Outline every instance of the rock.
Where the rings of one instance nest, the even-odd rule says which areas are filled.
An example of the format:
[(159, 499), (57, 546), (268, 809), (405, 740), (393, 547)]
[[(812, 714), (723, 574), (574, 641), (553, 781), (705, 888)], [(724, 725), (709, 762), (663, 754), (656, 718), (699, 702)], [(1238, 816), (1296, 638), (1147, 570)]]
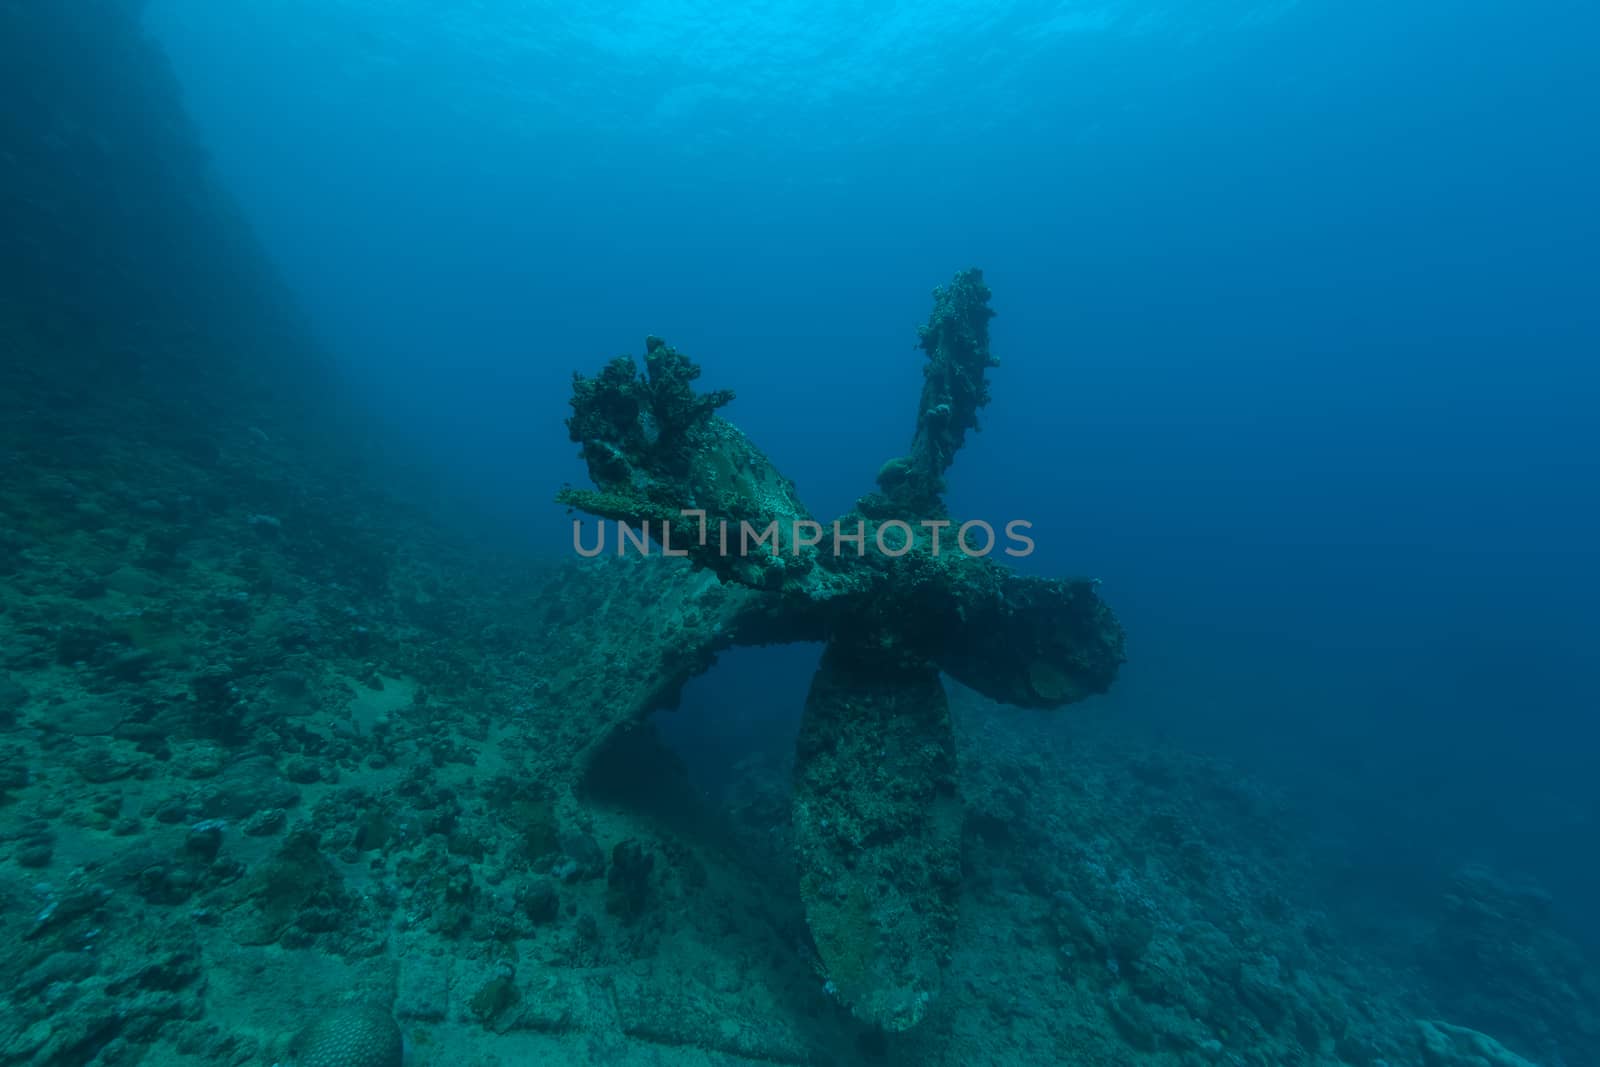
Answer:
[(36, 869), (48, 866), (53, 856), (53, 845), (43, 842), (34, 842), (24, 846), (17, 851), (15, 858), (18, 865), (24, 868)]
[(481, 987), (468, 1003), (468, 1012), (481, 1023), (492, 1028), (496, 1020), (520, 1003), (521, 997), (516, 985), (513, 972), (498, 975)]
[(127, 752), (114, 749), (108, 743), (92, 742), (73, 758), (73, 765), (82, 779), (90, 784), (104, 784), (119, 780), (135, 773), (144, 760)]
[(294, 756), (286, 762), (284, 772), (287, 778), (292, 782), (303, 784), (312, 784), (320, 781), (322, 776), (320, 767), (316, 761), (304, 756)]
[(124, 565), (105, 577), (104, 584), (107, 589), (132, 597), (148, 598), (158, 595), (162, 584), (160, 579), (147, 571)]
[(0, 673), (0, 727), (13, 725), (17, 713), (29, 699), (30, 695), (26, 689), (7, 675)]
[(1526, 1050), (1561, 1050), (1567, 1060), (1594, 1062), (1593, 1050), (1600, 1047), (1600, 982), (1580, 947), (1560, 925), (1550, 894), (1532, 882), (1504, 877), (1482, 866), (1467, 866), (1450, 881), (1435, 927), (1418, 945), (1419, 962), (1437, 990), (1435, 1002), (1442, 1013), (1469, 1020)]
[(184, 843), (184, 850), (186, 854), (202, 861), (208, 862), (216, 857), (222, 844), (222, 826), (215, 821), (198, 824), (191, 828)]
[(19, 746), (7, 745), (0, 747), (0, 798), (10, 791), (26, 787), (32, 779), (26, 751)]
[(351, 900), (343, 890), (340, 876), (324, 852), (317, 834), (302, 826), (290, 832), (270, 858), (253, 869), (253, 874), (236, 889), (242, 907), (234, 933), (236, 940), (245, 945), (264, 945), (284, 939), (292, 947), (302, 947), (319, 934), (329, 933), (359, 921)]
[(172, 747), (172, 766), (179, 776), (190, 779), (211, 779), (221, 773), (227, 765), (228, 753), (223, 747), (207, 742), (188, 742)]
[(524, 914), (535, 923), (546, 923), (555, 919), (559, 912), (560, 898), (554, 885), (548, 878), (538, 878), (516, 890), (516, 899)]
[(567, 833), (559, 835), (563, 859), (554, 867), (553, 873), (564, 882), (580, 881), (600, 876), (606, 869), (605, 857), (599, 845), (591, 835), (580, 833)]
[(271, 760), (263, 756), (249, 756), (235, 762), (209, 783), (203, 806), (203, 813), (207, 818), (245, 819), (261, 811), (274, 808), (291, 808), (299, 802), (299, 792), (281, 776)]
[(306, 696), (309, 691), (309, 684), (305, 675), (298, 671), (285, 669), (275, 672), (269, 680), (269, 686), (273, 693), (281, 697), (301, 698)]
[(98, 696), (89, 696), (70, 701), (51, 709), (47, 725), (62, 732), (80, 737), (106, 736), (112, 734), (121, 723), (130, 716), (129, 710), (122, 702), (110, 697)]
[(122, 681), (138, 681), (156, 667), (158, 657), (149, 649), (133, 649), (114, 656), (106, 665), (106, 672)]
[(53, 1035), (53, 1028), (48, 1018), (35, 1021), (24, 1030), (16, 1034), (8, 1041), (0, 1046), (0, 1055), (7, 1057), (7, 1061), (25, 1062), (49, 1041)]
[(276, 833), (286, 824), (287, 814), (281, 807), (260, 811), (249, 817), (242, 827), (242, 833), (247, 836), (255, 837), (266, 836)]
[(1429, 1067), (1539, 1067), (1532, 1062), (1506, 1049), (1492, 1038), (1473, 1030), (1437, 1021), (1417, 1020), (1419, 1043), (1424, 1063)]
[(649, 888), (649, 877), (654, 865), (654, 857), (633, 840), (625, 840), (614, 846), (611, 865), (607, 877), (608, 882), (607, 905), (608, 910), (628, 920), (637, 916), (646, 906)]

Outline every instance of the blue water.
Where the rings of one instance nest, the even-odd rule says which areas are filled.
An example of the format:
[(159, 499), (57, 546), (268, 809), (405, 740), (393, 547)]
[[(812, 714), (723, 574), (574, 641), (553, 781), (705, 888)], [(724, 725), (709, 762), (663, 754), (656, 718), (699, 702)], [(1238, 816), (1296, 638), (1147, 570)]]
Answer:
[[(761, 443), (821, 516), (842, 512), (909, 435), (921, 359), (913, 345), (931, 287), (976, 264), (995, 290), (993, 404), (952, 474), (952, 508), (961, 515), (1036, 523), (1035, 572), (1093, 574), (1129, 629), (1129, 664), (1108, 702), (1118, 714), (1251, 764), (1326, 817), (1329, 857), (1354, 894), (1401, 908), (1453, 866), (1478, 858), (1530, 873), (1600, 942), (1595, 667), (1600, 640), (1600, 369), (1600, 93), (1592, 74), (1600, 11), (1580, 1), (1106, 2), (757, 3), (290, 0), (272, 4), (150, 0), (146, 20), (172, 60), (214, 162), (365, 403), (414, 488), (484, 542), (565, 552), (569, 521), (549, 495), (585, 476), (561, 430), (569, 377), (660, 334), (704, 364), (704, 384), (739, 392), (729, 414)], [(713, 704), (776, 672), (801, 693), (813, 651), (708, 679)]]

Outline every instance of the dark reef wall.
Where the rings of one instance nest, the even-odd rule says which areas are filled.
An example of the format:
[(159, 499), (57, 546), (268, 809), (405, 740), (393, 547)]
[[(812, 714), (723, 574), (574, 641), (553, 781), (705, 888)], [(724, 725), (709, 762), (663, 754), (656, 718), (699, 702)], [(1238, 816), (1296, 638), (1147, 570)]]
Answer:
[[(147, 387), (175, 395), (215, 386), (225, 376), (265, 389), (268, 382), (305, 382), (284, 372), (308, 373), (316, 358), (284, 292), (239, 214), (211, 177), (205, 155), (185, 116), (178, 85), (159, 49), (142, 34), (135, 0), (0, 0), (0, 320), (5, 326), (5, 371), (52, 376), (99, 388)], [(21, 355), (23, 335), (30, 338), (31, 358)]]

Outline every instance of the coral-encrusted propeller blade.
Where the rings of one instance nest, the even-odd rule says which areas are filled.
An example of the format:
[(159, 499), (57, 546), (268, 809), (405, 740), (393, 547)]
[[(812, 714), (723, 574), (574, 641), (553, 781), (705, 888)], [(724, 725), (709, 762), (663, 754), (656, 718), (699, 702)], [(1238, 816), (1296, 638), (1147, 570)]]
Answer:
[(919, 1021), (938, 992), (954, 934), (959, 890), (962, 812), (949, 707), (937, 670), (923, 661), (898, 662), (830, 644), (812, 683), (799, 736), (792, 807), (802, 902), (829, 987), (861, 1018), (890, 1030), (905, 1030)]

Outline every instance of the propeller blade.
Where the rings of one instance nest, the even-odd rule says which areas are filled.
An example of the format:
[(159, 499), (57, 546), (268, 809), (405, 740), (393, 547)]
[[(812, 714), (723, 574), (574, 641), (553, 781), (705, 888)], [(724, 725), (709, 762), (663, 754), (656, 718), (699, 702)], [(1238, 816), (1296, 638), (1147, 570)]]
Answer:
[(859, 1017), (893, 1031), (907, 1030), (922, 1018), (941, 987), (941, 968), (949, 954), (956, 920), (961, 871), (959, 849), (963, 819), (949, 706), (936, 668), (922, 660), (906, 661), (840, 644), (829, 646), (811, 685), (798, 742), (792, 810), (802, 898), (809, 925), (829, 986)]

